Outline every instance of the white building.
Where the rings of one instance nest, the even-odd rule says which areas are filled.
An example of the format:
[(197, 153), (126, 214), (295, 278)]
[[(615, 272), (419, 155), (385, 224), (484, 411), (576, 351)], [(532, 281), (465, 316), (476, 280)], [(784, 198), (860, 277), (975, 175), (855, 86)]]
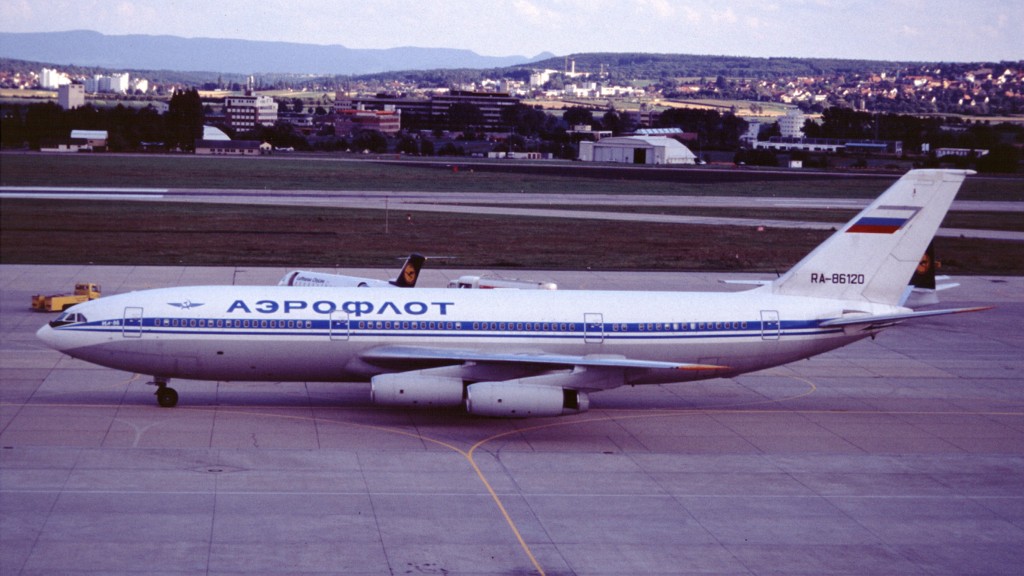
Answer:
[(752, 146), (757, 142), (761, 127), (763, 125), (760, 118), (746, 117), (741, 118), (747, 122), (747, 130), (740, 138), (741, 143)]
[(132, 82), (128, 73), (122, 73), (109, 76), (97, 74), (92, 77), (85, 80), (85, 92), (92, 94), (99, 93), (117, 93), (126, 94), (132, 87)]
[(131, 84), (131, 80), (128, 73), (121, 73), (111, 75), (111, 84), (112, 92), (121, 93), (126, 93), (129, 91)]
[(537, 71), (531, 73), (529, 83), (531, 87), (541, 87), (545, 84), (550, 81), (552, 75), (557, 73), (559, 71), (548, 69)]
[(804, 138), (803, 128), (806, 117), (799, 109), (794, 108), (787, 111), (786, 115), (779, 118), (778, 122), (780, 129), (780, 135), (785, 138)]
[(41, 72), (39, 82), (42, 89), (56, 89), (61, 86), (70, 84), (71, 82), (70, 78), (65, 74), (54, 69), (43, 68)]
[(658, 165), (667, 164), (696, 164), (696, 156), (683, 144), (673, 138), (652, 136), (606, 137), (597, 142), (580, 141), (579, 160), (584, 161)]
[(99, 91), (99, 81), (104, 76), (97, 74), (90, 78), (86, 78), (84, 86), (87, 93), (94, 94)]
[(114, 74), (110, 76), (103, 76), (99, 78), (98, 85), (98, 92), (125, 93), (128, 91), (130, 79), (128, 73), (122, 73), (120, 74)]

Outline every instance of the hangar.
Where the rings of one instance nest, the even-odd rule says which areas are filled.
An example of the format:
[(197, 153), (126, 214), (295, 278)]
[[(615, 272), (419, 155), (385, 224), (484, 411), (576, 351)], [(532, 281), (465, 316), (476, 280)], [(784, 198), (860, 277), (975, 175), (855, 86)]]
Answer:
[(685, 145), (674, 139), (661, 136), (627, 136), (606, 138), (596, 142), (580, 141), (579, 160), (584, 161), (628, 163), (635, 164), (696, 164), (696, 157)]

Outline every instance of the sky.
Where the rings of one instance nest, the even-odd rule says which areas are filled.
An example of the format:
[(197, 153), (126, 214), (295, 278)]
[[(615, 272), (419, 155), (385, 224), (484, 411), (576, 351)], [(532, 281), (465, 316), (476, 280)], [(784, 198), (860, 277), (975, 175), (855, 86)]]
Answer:
[(139, 34), (242, 39), (342, 45), (349, 48), (388, 48), (404, 46), (467, 49), (486, 56), (534, 56), (546, 51), (560, 56), (585, 52), (633, 52), (776, 57), (825, 57), (878, 60), (964, 62), (1024, 59), (1024, 2), (1017, 0), (442, 0), (1, 0), (0, 5), (0, 32), (28, 32), (92, 30), (111, 35)]

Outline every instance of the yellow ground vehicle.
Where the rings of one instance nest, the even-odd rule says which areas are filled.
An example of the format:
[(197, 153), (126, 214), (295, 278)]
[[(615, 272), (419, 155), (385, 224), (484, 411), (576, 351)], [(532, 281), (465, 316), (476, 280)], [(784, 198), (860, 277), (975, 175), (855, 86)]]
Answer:
[(100, 286), (92, 283), (77, 283), (73, 294), (45, 295), (41, 294), (33, 296), (32, 301), (32, 308), (38, 311), (52, 312), (57, 311), (63, 311), (72, 306), (79, 303), (98, 298), (101, 296), (101, 291)]

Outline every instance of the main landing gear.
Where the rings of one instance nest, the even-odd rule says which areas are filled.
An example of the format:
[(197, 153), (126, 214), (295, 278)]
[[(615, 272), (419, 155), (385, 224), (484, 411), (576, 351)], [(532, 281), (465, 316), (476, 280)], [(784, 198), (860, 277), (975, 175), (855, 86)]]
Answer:
[(154, 382), (150, 382), (150, 384), (156, 386), (157, 390), (155, 393), (159, 406), (166, 408), (171, 408), (176, 406), (178, 401), (178, 394), (176, 390), (167, 386), (169, 380), (160, 378), (156, 378)]

